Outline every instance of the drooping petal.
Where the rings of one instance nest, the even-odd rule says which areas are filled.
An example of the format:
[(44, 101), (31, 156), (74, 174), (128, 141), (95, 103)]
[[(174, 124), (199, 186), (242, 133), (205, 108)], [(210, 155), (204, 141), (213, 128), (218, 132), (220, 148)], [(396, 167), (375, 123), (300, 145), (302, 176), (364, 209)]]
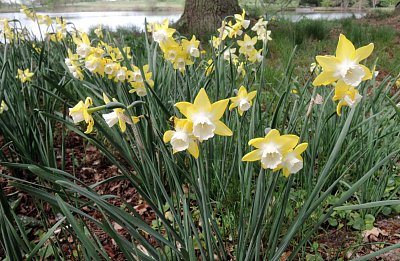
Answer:
[(166, 143), (170, 142), (170, 141), (172, 137), (175, 132), (176, 131), (169, 130), (165, 132), (163, 136), (163, 142)]
[(355, 48), (351, 41), (346, 38), (343, 34), (340, 34), (339, 40), (336, 51), (336, 57), (340, 59), (341, 60), (352, 57), (355, 51)]
[(197, 159), (199, 156), (199, 151), (198, 144), (193, 140), (191, 141), (190, 141), (188, 149), (189, 153), (195, 158)]
[(324, 72), (324, 71), (320, 73), (313, 82), (314, 87), (315, 86), (328, 85), (334, 82), (339, 78), (335, 77), (333, 72)]
[(335, 94), (332, 99), (334, 101), (342, 99), (346, 94), (346, 93), (350, 86), (347, 85), (343, 80), (339, 80), (336, 85), (335, 88)]
[(365, 73), (365, 75), (362, 79), (363, 81), (371, 79), (372, 77), (373, 76), (371, 71), (370, 70), (370, 69), (363, 65), (359, 64), (360, 68), (361, 66)]
[(110, 100), (104, 92), (103, 93), (103, 99), (105, 103), (106, 104), (110, 103)]
[(359, 62), (365, 59), (370, 56), (374, 48), (374, 44), (372, 43), (371, 43), (367, 45), (359, 48), (355, 51), (355, 58), (356, 62)]
[(86, 131), (83, 133), (87, 134), (91, 133), (93, 129), (94, 123), (94, 121), (92, 117), (91, 119), (89, 119)]
[(255, 161), (260, 160), (262, 155), (262, 151), (259, 149), (255, 149), (257, 150), (251, 151), (251, 152), (246, 154), (242, 159), (242, 161)]
[(219, 120), (223, 115), (229, 102), (229, 99), (225, 99), (216, 102), (211, 105), (211, 112), (212, 114), (211, 119), (214, 121)]
[(233, 134), (233, 133), (223, 122), (219, 121), (218, 121), (216, 122), (215, 123), (216, 127), (214, 133), (218, 135), (225, 136), (232, 136)]
[[(235, 102), (231, 100), (232, 102), (229, 107), (229, 109), (231, 112), (234, 108), (238, 106), (239, 105), (235, 104)], [(233, 99), (232, 97), (231, 99)]]
[(122, 132), (125, 132), (126, 130), (126, 122), (120, 117), (118, 117), (119, 122), (119, 126)]
[(337, 108), (337, 115), (340, 116), (341, 116), (341, 109), (343, 106), (347, 106), (347, 103), (343, 100), (342, 100), (338, 103)]

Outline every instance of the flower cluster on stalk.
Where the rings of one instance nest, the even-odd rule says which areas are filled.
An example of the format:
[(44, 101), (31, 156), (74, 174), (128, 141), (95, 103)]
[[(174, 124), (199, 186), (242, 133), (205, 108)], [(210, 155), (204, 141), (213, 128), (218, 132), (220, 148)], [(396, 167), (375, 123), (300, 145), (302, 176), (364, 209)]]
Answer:
[(342, 34), (340, 34), (335, 56), (328, 55), (324, 56), (317, 56), (316, 59), (317, 63), (321, 66), (322, 70), (313, 82), (314, 86), (328, 85), (333, 84), (335, 87), (335, 94), (333, 98), (334, 101), (339, 101), (337, 108), (337, 114), (341, 116), (341, 108), (344, 106), (354, 107), (362, 98), (357, 88), (361, 82), (371, 79), (373, 75), (371, 71), (365, 66), (359, 63), (370, 56), (374, 48), (374, 43), (355, 49), (354, 44)]

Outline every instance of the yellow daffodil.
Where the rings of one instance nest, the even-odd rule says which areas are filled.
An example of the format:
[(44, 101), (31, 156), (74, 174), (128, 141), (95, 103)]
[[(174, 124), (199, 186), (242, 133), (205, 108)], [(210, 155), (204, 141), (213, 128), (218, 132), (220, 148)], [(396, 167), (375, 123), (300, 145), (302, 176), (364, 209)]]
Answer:
[(43, 24), (47, 26), (50, 26), (53, 22), (51, 18), (49, 17), (51, 16), (45, 15), (37, 15), (38, 22), (39, 24)]
[(223, 40), (219, 37), (215, 36), (213, 36), (211, 42), (212, 42), (212, 46), (216, 49), (218, 49), (222, 41)]
[[(112, 113), (102, 114), (102, 116), (110, 128), (112, 127), (118, 122), (120, 128), (122, 132), (126, 132), (126, 124), (135, 124), (139, 122), (139, 118), (137, 117), (132, 117), (130, 118), (124, 114), (125, 110), (126, 109), (118, 108), (114, 108)], [(110, 100), (104, 92), (103, 95), (103, 99), (105, 103), (106, 104), (110, 103)], [(113, 102), (119, 102), (114, 98), (113, 98)]]
[(0, 104), (0, 113), (1, 115), (4, 111), (8, 111), (8, 107), (4, 100), (2, 100)]
[(30, 81), (31, 81), (31, 79), (34, 74), (33, 72), (30, 72), (29, 68), (24, 70), (18, 69), (18, 75), (15, 77), (17, 78), (23, 83)]
[(99, 39), (100, 37), (100, 39), (104, 37), (103, 34), (102, 27), (101, 23), (94, 31), (94, 32)]
[(20, 12), (25, 14), (27, 17), (33, 21), (36, 21), (36, 12), (35, 12), (31, 9), (30, 9), (26, 6), (25, 5), (21, 5), (21, 7)]
[(276, 169), (283, 161), (283, 156), (291, 150), (294, 149), (298, 142), (299, 137), (295, 135), (280, 135), (279, 130), (273, 129), (268, 132), (264, 138), (257, 138), (250, 140), (248, 144), (256, 148), (257, 149), (245, 155), (242, 159), (242, 161), (254, 161), (261, 160), (261, 164), (264, 169)]
[(84, 33), (80, 33), (79, 36), (74, 36), (73, 38), (74, 42), (77, 46), (76, 52), (80, 57), (85, 58), (91, 53), (92, 49), (91, 44), (89, 38), (86, 33), (82, 32)]
[(246, 56), (250, 56), (256, 51), (254, 46), (257, 42), (257, 37), (255, 37), (251, 38), (249, 35), (245, 34), (243, 40), (238, 40), (237, 42), (240, 47), (239, 52), (245, 55)]
[(86, 102), (81, 101), (76, 105), (73, 108), (69, 108), (69, 114), (72, 118), (74, 123), (78, 123), (82, 121), (84, 121), (88, 124), (85, 133), (88, 134), (92, 132), (94, 124), (94, 120), (91, 114), (88, 110), (89, 106), (93, 104), (91, 97), (87, 97), (85, 101)]
[(337, 106), (337, 113), (340, 117), (341, 115), (341, 108), (344, 106), (348, 106), (352, 108), (358, 104), (361, 100), (362, 96), (361, 96), (356, 88), (352, 86), (347, 85), (343, 80), (338, 81), (338, 82), (335, 87), (335, 94), (333, 98), (332, 97), (333, 101), (335, 101), (339, 100), (339, 102)]
[(215, 134), (223, 136), (230, 136), (234, 133), (219, 119), (222, 117), (229, 102), (229, 99), (221, 100), (211, 104), (211, 103), (203, 87), (199, 92), (195, 99), (193, 104), (188, 102), (179, 102), (175, 104), (175, 105), (182, 114), (193, 123), (193, 135), (201, 142), (208, 139), (212, 138)]
[(243, 10), (242, 15), (238, 14), (235, 14), (234, 17), (236, 21), (236, 23), (241, 25), (241, 27), (245, 28), (243, 29), (247, 29), (250, 24), (250, 20), (245, 20), (245, 15), (246, 13), (244, 9)]
[(303, 167), (303, 159), (301, 155), (307, 148), (308, 147), (308, 143), (302, 143), (298, 145), (297, 145), (294, 149), (290, 150), (283, 154), (282, 164), (278, 165), (279, 166), (273, 170), (277, 171), (281, 169), (283, 170), (283, 175), (288, 178), (290, 174), (298, 173), (296, 172), (300, 171)]
[(206, 76), (210, 75), (213, 71), (214, 73), (215, 68), (213, 62), (212, 58), (211, 60), (210, 58), (207, 62), (206, 69), (205, 67), (205, 72)]
[(171, 143), (173, 149), (173, 153), (175, 153), (186, 150), (190, 153), (193, 157), (198, 158), (199, 154), (199, 150), (198, 145), (196, 139), (192, 133), (193, 131), (193, 124), (190, 120), (186, 119), (174, 119), (174, 125), (175, 131), (169, 130), (164, 133), (163, 139), (164, 143)]
[(245, 66), (244, 62), (241, 62), (238, 66), (237, 70), (238, 74), (242, 76), (243, 77), (245, 77), (246, 73)]
[(398, 79), (395, 84), (396, 84), (396, 87), (400, 88), (400, 79)]
[(155, 23), (153, 26), (153, 39), (155, 42), (162, 43), (166, 41), (170, 38), (172, 37), (176, 30), (172, 28), (169, 28), (169, 21), (170, 20), (166, 19), (161, 23)]
[(316, 78), (313, 83), (314, 86), (318, 86), (331, 84), (339, 80), (343, 80), (348, 85), (356, 87), (360, 84), (361, 81), (367, 80), (372, 78), (372, 72), (365, 66), (358, 63), (368, 57), (369, 57), (373, 50), (375, 44), (371, 43), (356, 50), (354, 46), (345, 36), (341, 34), (339, 40), (336, 51), (336, 56), (317, 56), (316, 59), (318, 63), (322, 67), (322, 71)]
[(236, 54), (235, 55), (236, 51), (236, 48), (226, 48), (226, 49), (223, 54), (224, 60), (230, 61), (231, 59), (232, 61), (238, 58)]
[(79, 58), (77, 54), (73, 54), (71, 50), (69, 48), (68, 51), (68, 56), (69, 57), (65, 58), (65, 63), (67, 66), (71, 74), (76, 78), (80, 80), (83, 80), (84, 77), (79, 63)]
[(242, 116), (245, 111), (249, 110), (252, 104), (252, 99), (256, 96), (257, 92), (258, 91), (253, 91), (249, 93), (247, 93), (246, 87), (242, 86), (239, 89), (237, 96), (235, 97), (230, 98), (231, 102), (232, 102), (230, 106), (229, 105), (229, 110), (233, 110), (234, 108), (238, 107), (238, 111), (240, 116)]
[(201, 42), (195, 39), (197, 38), (193, 35), (191, 40), (189, 41), (185, 39), (182, 40), (182, 47), (190, 56), (194, 57), (198, 57), (200, 56), (200, 52), (198, 48), (200, 43)]
[(147, 64), (143, 66), (144, 80), (143, 78), (139, 67), (132, 65), (132, 67), (134, 70), (130, 75), (129, 80), (130, 84), (134, 88), (128, 92), (132, 93), (136, 93), (140, 97), (146, 96), (147, 92), (145, 86), (145, 82), (149, 85), (150, 89), (154, 87), (154, 82), (152, 79), (152, 72), (150, 71), (149, 64), (148, 66)]

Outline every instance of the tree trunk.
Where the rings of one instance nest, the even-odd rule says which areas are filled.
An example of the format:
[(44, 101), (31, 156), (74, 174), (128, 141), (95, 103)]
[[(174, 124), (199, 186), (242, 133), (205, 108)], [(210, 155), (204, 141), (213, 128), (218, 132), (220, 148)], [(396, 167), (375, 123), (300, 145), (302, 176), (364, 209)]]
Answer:
[(185, 34), (189, 33), (194, 34), (198, 36), (204, 36), (215, 31), (216, 29), (220, 27), (223, 19), (227, 16), (232, 15), (236, 13), (241, 13), (241, 8), (239, 7), (238, 0), (186, 0), (184, 10), (184, 12), (179, 20), (176, 24), (178, 31)]
[(400, 2), (398, 2), (395, 7), (395, 11), (393, 12), (397, 15), (400, 15)]

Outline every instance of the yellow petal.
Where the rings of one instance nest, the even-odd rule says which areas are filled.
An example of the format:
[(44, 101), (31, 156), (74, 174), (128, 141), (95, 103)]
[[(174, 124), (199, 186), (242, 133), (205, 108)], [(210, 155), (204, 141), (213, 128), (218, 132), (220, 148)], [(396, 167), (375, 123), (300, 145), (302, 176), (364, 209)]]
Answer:
[(126, 125), (125, 121), (123, 121), (120, 117), (119, 120), (119, 125), (122, 132), (125, 132), (126, 130)]
[(217, 121), (216, 123), (215, 121), (216, 128), (214, 132), (215, 134), (223, 136), (232, 136), (233, 134), (233, 133), (223, 122), (219, 121)]
[(283, 176), (287, 178), (290, 176), (290, 173), (288, 169), (287, 168), (283, 168)]
[(175, 131), (169, 130), (165, 132), (163, 136), (163, 142), (166, 143), (170, 142), (171, 139)]
[(247, 96), (248, 100), (250, 101), (256, 96), (257, 92), (258, 91), (253, 91), (247, 94)]
[(87, 128), (85, 132), (83, 133), (87, 134), (91, 133), (93, 129), (94, 124), (94, 120), (92, 119), (91, 118), (88, 122)]
[(363, 69), (365, 73), (365, 75), (362, 79), (363, 81), (368, 80), (372, 78), (372, 71), (371, 73), (370, 69), (363, 65), (359, 64), (359, 67), (360, 65)]
[(355, 51), (355, 48), (351, 41), (346, 38), (343, 34), (340, 34), (339, 40), (336, 51), (336, 57), (342, 60), (346, 58), (351, 58), (353, 55)]
[(194, 105), (188, 102), (179, 102), (175, 104), (175, 108), (176, 106), (180, 112), (186, 117), (190, 117), (188, 115), (188, 109), (192, 107)]
[(323, 69), (323, 70), (328, 71), (336, 71), (337, 64), (341, 63), (340, 62), (336, 57), (332, 56), (317, 56), (316, 59), (318, 63)]
[(260, 148), (266, 141), (265, 142), (265, 138), (253, 138), (255, 139), (251, 139), (248, 143), (248, 145), (252, 146), (256, 148)]
[(282, 144), (282, 148), (281, 146), (282, 151), (286, 152), (286, 151), (294, 149), (297, 144), (299, 140), (299, 137), (295, 135), (282, 135), (278, 141), (278, 143)]
[(313, 85), (316, 86), (326, 85), (330, 84), (334, 82), (339, 78), (335, 77), (334, 78), (333, 72), (324, 72), (324, 71), (320, 73), (313, 82)]
[(371, 44), (358, 48), (355, 52), (355, 56), (356, 62), (359, 62), (365, 59), (370, 56), (374, 48), (374, 44), (373, 43), (369, 43)]
[(339, 80), (335, 87), (335, 94), (333, 98), (331, 99), (334, 101), (342, 99), (346, 94), (346, 93), (349, 88), (349, 87), (343, 80)]
[(197, 159), (199, 156), (199, 151), (198, 144), (193, 140), (194, 141), (190, 141), (189, 144), (188, 150), (191, 155), (195, 158)]
[[(230, 112), (231, 111), (236, 107), (238, 106), (235, 104), (236, 103), (232, 101), (232, 102), (229, 107)], [(232, 99), (232, 98), (231, 97), (231, 99)]]
[(201, 88), (194, 101), (194, 103), (193, 105), (198, 109), (205, 109), (203, 110), (209, 111), (211, 108), (211, 103), (206, 92), (204, 88)]
[(342, 101), (339, 102), (337, 106), (337, 115), (340, 116), (341, 116), (341, 109), (343, 106), (347, 106), (347, 103), (346, 102), (342, 100)]
[(271, 129), (266, 135), (265, 137), (265, 141), (268, 142), (276, 140), (280, 138), (280, 133), (279, 131), (275, 129)]
[(252, 151), (244, 156), (242, 159), (242, 161), (251, 161), (249, 162), (260, 160), (261, 158), (261, 150), (259, 149), (255, 149), (257, 150)]
[(103, 93), (103, 99), (106, 105), (107, 104), (111, 101), (110, 100), (104, 92)]
[(211, 105), (212, 118), (211, 116), (212, 121), (215, 121), (220, 119), (223, 115), (229, 102), (229, 99), (225, 99), (216, 102)]
[(307, 149), (308, 145), (308, 143), (302, 143), (298, 145), (297, 145), (295, 149), (294, 150), (294, 151), (296, 155), (300, 155), (302, 153)]

